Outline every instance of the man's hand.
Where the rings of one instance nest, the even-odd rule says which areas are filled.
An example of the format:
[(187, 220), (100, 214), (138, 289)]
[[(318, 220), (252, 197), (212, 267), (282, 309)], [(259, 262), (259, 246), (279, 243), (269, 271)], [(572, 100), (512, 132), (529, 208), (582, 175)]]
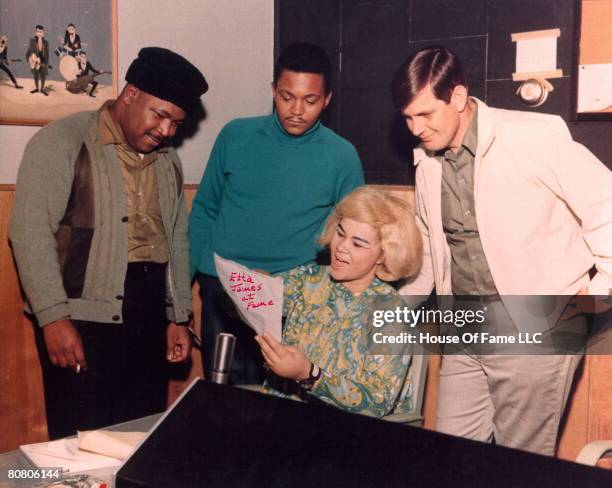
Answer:
[(189, 359), (191, 354), (192, 344), (191, 336), (187, 326), (181, 325), (171, 322), (168, 326), (166, 331), (167, 341), (167, 346), (166, 357), (168, 362), (175, 363), (184, 362)]
[(586, 313), (593, 314), (603, 313), (612, 309), (612, 305), (602, 300), (598, 300), (599, 297), (589, 295), (588, 288), (584, 288), (573, 297), (561, 317), (561, 320), (567, 320), (577, 315)]
[(77, 372), (88, 367), (87, 366), (80, 335), (69, 319), (61, 319), (43, 327), (44, 338), (50, 360), (52, 364), (64, 368), (69, 367), (74, 368)]
[(300, 350), (293, 346), (283, 345), (267, 334), (261, 336), (256, 336), (255, 339), (260, 346), (262, 354), (266, 362), (274, 373), (278, 376), (298, 381), (308, 379), (310, 372), (311, 362)]

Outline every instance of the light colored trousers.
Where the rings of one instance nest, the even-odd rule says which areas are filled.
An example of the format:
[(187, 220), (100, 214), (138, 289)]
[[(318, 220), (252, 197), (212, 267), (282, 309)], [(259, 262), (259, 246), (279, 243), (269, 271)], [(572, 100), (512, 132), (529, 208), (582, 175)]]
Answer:
[(444, 355), (440, 376), (436, 430), (446, 433), (471, 439), (488, 442), (494, 438), (497, 444), (552, 456), (555, 451), (559, 424), (571, 387), (573, 376), (581, 357), (577, 355), (515, 356), (493, 355), (484, 356)]
[[(436, 431), (490, 443), (494, 439), (497, 444), (552, 456), (555, 452), (559, 425), (571, 388), (573, 377), (583, 354), (562, 355), (558, 354), (535, 355), (471, 354), (462, 353), (450, 355), (444, 355), (440, 375)], [(503, 318), (499, 329), (517, 329)], [(578, 317), (567, 322), (584, 323), (584, 317)], [(504, 317), (505, 313), (498, 308), (498, 314)]]

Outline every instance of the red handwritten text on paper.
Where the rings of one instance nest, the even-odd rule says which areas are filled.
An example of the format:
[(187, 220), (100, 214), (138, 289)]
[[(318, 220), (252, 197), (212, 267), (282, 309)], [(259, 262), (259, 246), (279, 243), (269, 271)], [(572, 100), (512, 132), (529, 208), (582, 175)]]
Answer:
[(274, 304), (274, 300), (262, 300), (257, 298), (257, 293), (263, 289), (263, 283), (257, 282), (252, 275), (245, 273), (232, 272), (229, 279), (231, 292), (235, 293), (240, 297), (240, 301), (245, 303), (246, 310), (251, 310), (275, 305)]

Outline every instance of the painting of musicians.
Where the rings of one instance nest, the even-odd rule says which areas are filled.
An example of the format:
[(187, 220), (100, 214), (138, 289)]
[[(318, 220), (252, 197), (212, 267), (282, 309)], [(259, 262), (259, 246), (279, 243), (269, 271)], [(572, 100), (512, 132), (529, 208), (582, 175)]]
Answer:
[(0, 96), (0, 124), (43, 125), (51, 121), (82, 110), (95, 110), (105, 101), (117, 96), (116, 9), (116, 0), (55, 0), (44, 2), (37, 0), (0, 0)]

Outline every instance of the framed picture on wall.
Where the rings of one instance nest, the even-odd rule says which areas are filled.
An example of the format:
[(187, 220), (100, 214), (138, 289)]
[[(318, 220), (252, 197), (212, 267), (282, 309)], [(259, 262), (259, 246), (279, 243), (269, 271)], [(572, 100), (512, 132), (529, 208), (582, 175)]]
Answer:
[(578, 69), (576, 97), (576, 116), (578, 120), (612, 120), (612, 0), (581, 0), (581, 16)]
[(104, 101), (117, 97), (117, 0), (0, 0), (0, 124), (23, 125), (41, 125), (73, 113), (85, 110), (96, 110)]

